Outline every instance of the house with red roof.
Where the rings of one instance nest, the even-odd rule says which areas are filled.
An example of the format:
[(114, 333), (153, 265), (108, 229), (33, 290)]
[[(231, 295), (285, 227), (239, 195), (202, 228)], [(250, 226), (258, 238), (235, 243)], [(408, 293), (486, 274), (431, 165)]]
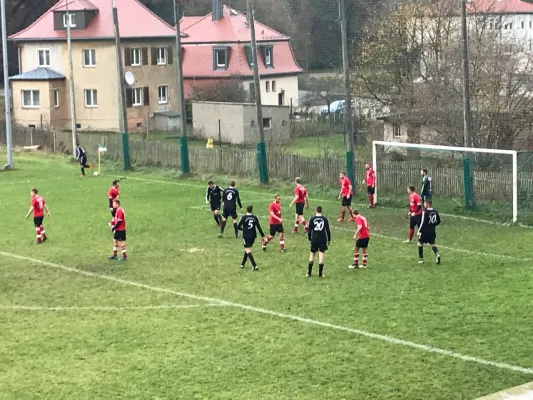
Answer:
[[(71, 29), (71, 34), (76, 120), (80, 130), (119, 130), (117, 58), (114, 39), (112, 0), (61, 0), (25, 29), (8, 37), (17, 44), (19, 52), (19, 74), (10, 78), (13, 97), (12, 109), (15, 122), (27, 126), (43, 123), (59, 129), (71, 127), (69, 84), (69, 68), (66, 36), (67, 23)], [(175, 44), (175, 28), (169, 25), (136, 0), (116, 0), (119, 21), (124, 71), (133, 75), (133, 82), (126, 86), (126, 96), (128, 123), (130, 129), (140, 126), (151, 116), (180, 110), (177, 93)]]
[[(183, 17), (180, 22), (180, 30), (186, 36), (182, 39), (183, 53), (183, 68), (186, 100), (193, 96), (195, 88), (201, 88), (226, 79), (238, 79), (249, 93), (253, 94), (255, 90), (251, 52), (251, 35), (247, 17), (242, 13), (222, 4), (222, 0), (212, 0), (212, 12), (202, 17)], [(298, 106), (298, 76), (302, 71), (295, 58), (291, 46), (289, 37), (257, 21), (255, 25), (262, 100), (265, 105), (276, 105)]]

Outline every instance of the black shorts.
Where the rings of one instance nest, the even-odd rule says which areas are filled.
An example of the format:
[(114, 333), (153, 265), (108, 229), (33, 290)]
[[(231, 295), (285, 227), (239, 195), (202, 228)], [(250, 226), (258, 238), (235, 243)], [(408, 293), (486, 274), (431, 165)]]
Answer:
[(371, 186), (367, 186), (367, 194), (370, 195), (374, 195), (375, 191), (375, 187)]
[(37, 227), (38, 227), (42, 226), (44, 217), (42, 216), (40, 217), (35, 217), (33, 218), (34, 222), (34, 226)]
[(410, 216), (409, 228), (412, 229), (413, 229), (416, 227), (414, 226), (419, 227), (421, 223), (421, 219), (422, 215), (417, 215), (413, 216)]
[(114, 240), (121, 241), (126, 241), (126, 231), (115, 231), (114, 234)]
[(323, 242), (311, 242), (310, 246), (310, 250), (312, 253), (321, 252), (323, 253), (328, 250), (328, 248), (327, 243)]
[(342, 199), (342, 203), (340, 204), (344, 207), (351, 206), (352, 198), (352, 196), (349, 197), (345, 196)]
[(237, 219), (237, 213), (236, 209), (224, 209), (222, 214), (223, 218), (227, 219), (227, 218), (231, 217), (233, 219)]
[(362, 239), (358, 239), (355, 244), (356, 249), (357, 248), (361, 248), (364, 249), (368, 248), (369, 240), (371, 238), (366, 238)]
[(220, 210), (221, 206), (221, 203), (217, 202), (219, 203), (210, 203), (211, 212), (212, 211)]
[(420, 237), (418, 241), (419, 243), (424, 244), (435, 244), (436, 234), (430, 233), (421, 233)]
[(270, 224), (270, 236), (275, 236), (277, 232), (278, 233), (282, 234), (284, 232), (283, 229), (283, 225), (281, 224)]
[(304, 211), (305, 203), (296, 203), (296, 213), (298, 216), (302, 216), (304, 215)]
[(256, 239), (255, 237), (243, 237), (243, 244), (245, 248), (251, 248), (253, 245)]
[(79, 161), (80, 165), (84, 166), (85, 165), (87, 161), (87, 157), (85, 156), (81, 156), (83, 157), (80, 157)]
[(425, 201), (431, 201), (432, 197), (432, 195), (430, 194), (428, 195), (422, 195), (422, 200)]
[(110, 210), (112, 217), (115, 217), (116, 213), (116, 209), (113, 208)]

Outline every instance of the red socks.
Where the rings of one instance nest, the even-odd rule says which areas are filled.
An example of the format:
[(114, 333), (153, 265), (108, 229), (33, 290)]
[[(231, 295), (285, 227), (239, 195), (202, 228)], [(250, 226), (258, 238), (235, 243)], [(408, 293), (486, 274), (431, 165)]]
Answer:
[(409, 241), (412, 241), (414, 234), (414, 229), (410, 229), (409, 231), (409, 235), (408, 237)]

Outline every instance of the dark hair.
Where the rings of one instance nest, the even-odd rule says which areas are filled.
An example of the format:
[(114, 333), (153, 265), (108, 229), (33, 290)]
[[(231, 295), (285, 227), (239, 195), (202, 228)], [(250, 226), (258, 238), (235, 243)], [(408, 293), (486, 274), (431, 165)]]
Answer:
[(430, 207), (432, 205), (432, 201), (430, 200), (425, 200), (425, 203), (429, 205)]
[(230, 183), (230, 187), (234, 187), (236, 184), (236, 182), (235, 181), (231, 181)]
[(316, 206), (315, 210), (316, 210), (317, 213), (322, 213), (322, 206)]
[(252, 205), (248, 205), (247, 207), (247, 211), (248, 213), (252, 213), (253, 211), (253, 207)]
[(299, 177), (298, 176), (295, 180), (295, 181), (297, 184), (301, 184), (301, 178)]
[(345, 175), (345, 172), (343, 171), (341, 171), (340, 174)]
[(276, 199), (277, 198), (281, 196), (279, 194), (275, 194), (274, 198)]
[(425, 168), (421, 170), (426, 174), (428, 173), (428, 172), (427, 168)]
[(413, 186), (409, 186), (408, 188), (411, 192), (415, 192), (416, 190), (417, 189)]
[(211, 180), (209, 180), (208, 183), (208, 185), (212, 185), (215, 183)]
[(113, 202), (116, 202), (120, 207), (120, 200), (118, 199), (114, 199)]
[(36, 194), (38, 194), (38, 190), (35, 188), (33, 188), (30, 190)]
[(358, 215), (360, 214), (359, 210), (356, 209), (351, 212), (353, 213), (351, 214)]
[(114, 186), (119, 183), (119, 180), (114, 180), (112, 184)]

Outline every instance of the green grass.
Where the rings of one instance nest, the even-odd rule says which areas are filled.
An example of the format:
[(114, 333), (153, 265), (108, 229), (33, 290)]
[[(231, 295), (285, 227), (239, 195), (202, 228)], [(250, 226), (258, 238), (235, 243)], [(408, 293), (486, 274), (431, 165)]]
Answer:
[[(78, 178), (78, 170), (65, 157), (16, 154), (16, 171), (0, 172), (0, 196), (3, 205), (2, 238), (0, 245), (0, 323), (3, 329), (0, 344), (0, 398), (155, 399), (470, 399), (533, 380), (529, 374), (463, 360), (323, 326), (283, 317), (288, 314), (428, 345), (479, 358), (531, 368), (533, 363), (531, 296), (533, 277), (532, 230), (445, 218), (437, 234), (444, 264), (436, 267), (428, 249), (426, 265), (418, 266), (416, 246), (402, 245), (407, 223), (404, 210), (386, 209), (364, 210), (373, 232), (368, 271), (346, 269), (352, 258), (352, 225), (337, 223), (338, 203), (329, 190), (311, 191), (312, 206), (320, 202), (333, 225), (333, 241), (326, 260), (326, 279), (304, 278), (309, 250), (303, 234), (286, 236), (287, 254), (278, 253), (275, 239), (266, 253), (253, 249), (261, 271), (239, 270), (243, 244), (229, 235), (220, 240), (210, 212), (203, 204), (205, 182), (131, 172), (123, 182), (121, 198), (127, 214), (129, 262), (107, 262), (111, 244), (106, 194), (111, 180), (124, 172), (107, 169), (102, 177)], [(52, 218), (44, 220), (50, 241), (35, 247), (31, 221), (24, 220), (31, 186), (38, 187), (50, 206)], [(282, 192), (286, 230), (291, 228), (289, 208), (290, 186), (266, 189), (240, 186), (244, 203), (253, 203), (257, 214), (265, 217), (273, 189)], [(13, 309), (13, 305), (43, 307), (120, 307), (197, 306), (192, 308), (28, 310)], [(220, 299), (278, 313), (269, 314), (209, 299)]]

